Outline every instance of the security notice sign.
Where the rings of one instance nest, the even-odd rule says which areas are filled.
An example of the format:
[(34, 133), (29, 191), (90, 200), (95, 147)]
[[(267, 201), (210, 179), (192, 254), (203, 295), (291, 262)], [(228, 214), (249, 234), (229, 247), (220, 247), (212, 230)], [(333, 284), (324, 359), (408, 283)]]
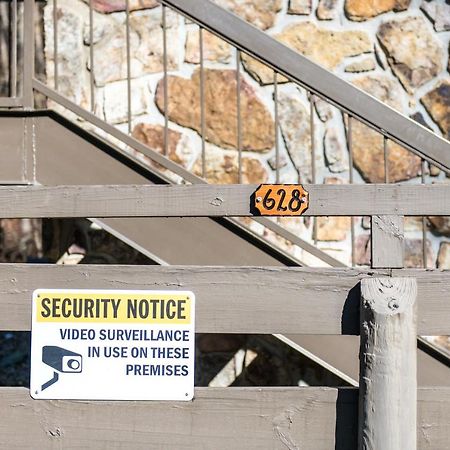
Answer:
[(189, 400), (193, 398), (194, 382), (195, 298), (193, 292), (181, 291), (71, 290), (39, 289), (33, 292), (31, 367), (30, 394), (34, 399), (133, 400)]

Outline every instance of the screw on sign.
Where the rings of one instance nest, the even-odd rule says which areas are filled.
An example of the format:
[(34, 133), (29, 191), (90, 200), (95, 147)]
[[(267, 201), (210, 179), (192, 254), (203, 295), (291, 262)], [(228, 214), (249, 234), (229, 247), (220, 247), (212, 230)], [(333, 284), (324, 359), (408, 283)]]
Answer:
[(266, 184), (261, 184), (258, 188), (252, 195), (251, 200), (251, 211), (254, 215), (271, 216), (299, 216), (305, 212), (309, 205), (309, 193), (300, 185)]

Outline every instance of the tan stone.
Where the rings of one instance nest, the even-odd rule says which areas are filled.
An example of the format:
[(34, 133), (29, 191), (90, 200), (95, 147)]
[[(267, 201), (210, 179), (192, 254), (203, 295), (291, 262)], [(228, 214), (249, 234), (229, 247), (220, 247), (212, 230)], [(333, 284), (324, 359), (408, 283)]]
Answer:
[[(365, 180), (372, 183), (383, 183), (385, 179), (384, 158), (384, 140), (382, 135), (354, 119), (352, 123), (352, 147), (354, 164)], [(420, 158), (393, 142), (387, 140), (388, 164), (388, 182), (397, 182), (407, 180), (419, 176), (421, 169), (421, 163)], [(398, 95), (399, 90), (398, 83), (387, 77), (366, 75), (354, 81), (355, 85), (392, 107), (401, 110), (401, 99)]]
[(432, 228), (436, 233), (447, 236), (450, 236), (450, 216), (432, 216), (428, 218), (431, 224)]
[(310, 15), (312, 8), (312, 0), (289, 0), (288, 14)]
[[(126, 11), (126, 0), (93, 0), (92, 5), (94, 10), (101, 13), (109, 13), (122, 11)], [(159, 5), (158, 0), (129, 0), (129, 10), (132, 11), (143, 9), (150, 9), (155, 7)], [(84, 2), (89, 4), (89, 0), (83, 0)]]
[[(385, 179), (384, 158), (384, 145), (383, 136), (360, 122), (352, 120), (352, 138), (353, 160), (355, 166), (367, 182), (374, 183), (384, 183)], [(416, 177), (420, 174), (421, 168), (421, 159), (410, 152), (392, 141), (387, 141), (388, 163), (388, 181), (392, 183), (403, 181)]]
[(443, 53), (439, 42), (436, 38), (429, 30), (425, 20), (421, 17), (408, 17), (401, 20), (394, 20), (383, 23), (379, 28), (377, 35), (378, 39), (386, 54), (389, 63), (394, 73), (399, 79), (403, 86), (411, 93), (437, 75), (442, 69), (442, 59)]
[(277, 13), (282, 9), (282, 0), (212, 0), (217, 4), (222, 7), (230, 10), (245, 20), (261, 29), (265, 30), (272, 27), (274, 25)]
[(355, 240), (355, 264), (363, 266), (369, 266), (371, 263), (371, 240), (369, 234), (362, 234), (357, 236)]
[(368, 57), (360, 61), (352, 63), (345, 67), (345, 72), (352, 73), (368, 72), (369, 71), (375, 70), (376, 66), (375, 60), (372, 58)]
[(440, 245), (437, 261), (437, 267), (441, 269), (450, 269), (450, 242), (442, 242)]
[[(326, 68), (332, 70), (342, 63), (346, 57), (355, 56), (373, 51), (373, 46), (368, 35), (362, 31), (340, 31), (324, 29), (317, 27), (317, 25), (311, 22), (302, 22), (289, 25), (280, 33), (274, 36), (274, 38)], [(246, 68), (261, 84), (269, 84), (273, 82), (273, 71), (252, 58), (248, 57), (243, 57), (243, 61)]]
[(416, 231), (422, 231), (423, 225), (422, 218), (420, 217), (406, 216), (404, 218), (404, 230), (405, 232)]
[(339, 11), (338, 10), (338, 6), (339, 0), (319, 0), (319, 3), (316, 12), (317, 17), (321, 20), (331, 20), (335, 19), (338, 15)]
[[(405, 254), (404, 263), (406, 268), (419, 268), (423, 267), (423, 244), (422, 239), (405, 239)], [(426, 266), (429, 268), (433, 268), (435, 265), (435, 256), (432, 248), (431, 243), (427, 238), (426, 243)]]
[[(317, 239), (320, 241), (341, 241), (346, 239), (350, 229), (351, 222), (349, 217), (317, 217)], [(344, 182), (341, 178), (333, 177), (329, 177), (324, 180), (325, 184), (343, 184)]]
[[(204, 60), (224, 63), (228, 63), (231, 58), (231, 46), (226, 42), (215, 35), (205, 30), (202, 32), (203, 46), (203, 56)], [(189, 63), (198, 64), (200, 63), (200, 53), (199, 30), (197, 29), (188, 32), (187, 36), (185, 61)]]
[[(236, 72), (232, 70), (219, 70), (205, 69), (205, 110), (206, 140), (221, 147), (228, 148), (237, 148), (237, 91)], [(241, 93), (242, 149), (263, 152), (273, 148), (275, 136), (273, 119), (270, 114), (253, 89), (245, 80), (241, 77)], [(168, 76), (168, 90), (169, 104), (168, 110), (169, 118), (180, 125), (188, 127), (201, 133), (200, 96), (200, 71), (196, 70), (190, 79), (173, 76)], [(164, 84), (162, 79), (157, 86), (156, 102), (160, 111), (164, 111)]]
[[(273, 84), (275, 75), (273, 69), (250, 56), (242, 52), (241, 57), (242, 63), (246, 71), (256, 80), (262, 85), (266, 85)], [(277, 84), (287, 83), (289, 80), (285, 77), (281, 75), (277, 74)]]
[[(168, 129), (168, 158), (174, 162), (186, 168), (190, 167), (194, 161), (195, 155), (193, 151), (193, 147), (186, 136), (175, 130)], [(140, 123), (133, 128), (132, 136), (147, 146), (152, 150), (164, 155), (164, 127), (160, 125)], [(162, 166), (149, 158), (145, 157), (144, 160), (153, 167), (164, 172), (168, 172)]]
[(345, 12), (348, 18), (355, 21), (364, 21), (371, 18), (386, 12), (393, 11), (401, 11), (406, 10), (409, 6), (411, 0), (345, 0)]
[[(236, 151), (222, 150), (212, 146), (207, 146), (205, 154), (205, 159), (206, 165), (205, 169), (206, 179), (209, 183), (216, 184), (235, 184), (239, 182), (239, 174), (238, 155)], [(251, 157), (244, 156), (242, 159), (242, 181), (245, 185), (246, 183), (255, 184), (265, 183), (268, 179), (268, 175), (266, 170), (258, 159)], [(200, 157), (195, 164), (193, 170), (196, 175), (202, 176), (202, 158)]]
[(450, 139), (450, 82), (446, 80), (443, 80), (431, 91), (421, 98), (421, 101), (434, 121), (437, 123), (443, 134), (448, 139)]
[[(130, 15), (130, 50), (131, 58), (130, 65), (131, 77), (135, 78), (149, 73), (163, 72), (163, 33), (161, 25), (161, 14), (159, 10), (149, 10)], [(125, 28), (124, 23), (117, 23), (112, 31), (104, 36), (94, 47), (95, 54), (103, 56), (95, 58), (94, 73), (96, 86), (102, 86), (109, 82), (127, 78), (127, 58)], [(171, 10), (167, 11), (166, 23), (167, 27), (166, 32), (168, 42), (176, 42), (179, 38), (179, 17)], [(167, 54), (168, 70), (176, 70), (179, 65), (179, 46), (169, 44)]]

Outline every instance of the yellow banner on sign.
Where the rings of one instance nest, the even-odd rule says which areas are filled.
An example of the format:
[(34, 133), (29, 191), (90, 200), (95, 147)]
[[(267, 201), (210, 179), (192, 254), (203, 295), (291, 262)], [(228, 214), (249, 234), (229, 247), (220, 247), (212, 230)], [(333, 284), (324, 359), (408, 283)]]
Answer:
[(121, 291), (89, 291), (83, 290), (75, 291), (37, 290), (34, 296), (34, 300), (36, 311), (36, 321), (41, 322), (75, 322), (100, 323), (191, 324), (191, 296), (185, 292), (133, 291), (129, 292)]

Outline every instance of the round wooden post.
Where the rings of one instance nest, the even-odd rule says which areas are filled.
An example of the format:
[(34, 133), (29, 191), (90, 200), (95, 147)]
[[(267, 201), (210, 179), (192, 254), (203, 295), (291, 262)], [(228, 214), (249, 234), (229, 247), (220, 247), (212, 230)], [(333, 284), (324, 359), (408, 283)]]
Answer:
[(417, 334), (416, 311), (416, 301), (417, 291), (416, 280), (412, 278), (373, 278), (362, 280), (361, 285), (362, 294), (360, 331), (361, 335), (360, 359), (359, 429), (358, 450), (416, 450), (417, 383), (417, 359), (416, 338)]

